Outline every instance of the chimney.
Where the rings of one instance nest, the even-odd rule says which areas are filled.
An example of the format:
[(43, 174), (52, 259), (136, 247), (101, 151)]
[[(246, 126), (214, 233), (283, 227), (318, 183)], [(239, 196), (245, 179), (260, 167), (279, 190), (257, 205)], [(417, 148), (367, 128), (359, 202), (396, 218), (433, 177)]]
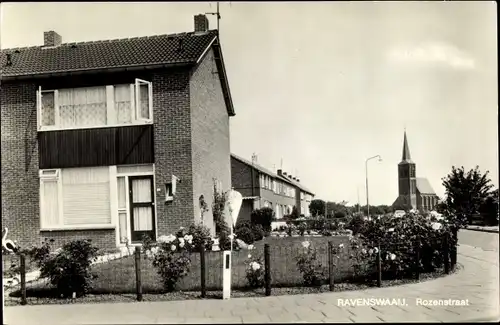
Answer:
[(293, 180), (292, 175), (289, 175), (288, 176), (291, 180), (292, 178)]
[(286, 177), (287, 175), (287, 173), (285, 172), (283, 172), (283, 176)]
[(200, 14), (194, 16), (194, 29), (195, 33), (203, 33), (208, 31), (209, 29), (209, 22), (207, 17), (205, 16), (207, 15)]
[(54, 31), (47, 31), (49, 32), (44, 32), (44, 46), (47, 47), (53, 47), (58, 46), (62, 44), (62, 40), (61, 36)]
[(298, 182), (300, 182), (300, 179), (298, 178), (295, 180)]
[(281, 176), (283, 175), (282, 169), (278, 169), (277, 172), (278, 175)]

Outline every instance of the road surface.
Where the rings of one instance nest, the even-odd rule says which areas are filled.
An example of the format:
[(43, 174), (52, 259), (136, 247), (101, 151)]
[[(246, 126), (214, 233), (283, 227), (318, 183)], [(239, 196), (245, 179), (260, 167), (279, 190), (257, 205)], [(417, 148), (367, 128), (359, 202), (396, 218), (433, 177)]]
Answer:
[(460, 230), (458, 236), (459, 240), (459, 244), (480, 248), (485, 251), (494, 251), (499, 252), (499, 233), (491, 233), (469, 230)]

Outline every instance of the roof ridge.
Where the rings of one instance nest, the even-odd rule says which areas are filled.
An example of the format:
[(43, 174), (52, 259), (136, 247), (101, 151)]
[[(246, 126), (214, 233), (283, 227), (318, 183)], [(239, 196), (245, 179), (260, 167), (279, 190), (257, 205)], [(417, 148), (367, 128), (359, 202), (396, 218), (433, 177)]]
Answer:
[[(147, 39), (153, 38), (170, 37), (195, 36), (206, 35), (204, 34), (197, 34), (194, 32), (177, 32), (179, 33), (159, 34), (133, 37), (123, 38), (117, 38), (105, 40), (84, 41), (63, 43), (59, 46), (87, 45), (94, 44), (108, 43), (124, 41), (131, 41)], [(35, 45), (33, 46), (29, 46), (10, 48), (0, 49), (0, 52), (10, 52), (18, 50), (24, 50), (38, 48), (43, 48), (45, 45)], [(207, 33), (211, 33), (216, 32), (216, 30), (208, 30)]]

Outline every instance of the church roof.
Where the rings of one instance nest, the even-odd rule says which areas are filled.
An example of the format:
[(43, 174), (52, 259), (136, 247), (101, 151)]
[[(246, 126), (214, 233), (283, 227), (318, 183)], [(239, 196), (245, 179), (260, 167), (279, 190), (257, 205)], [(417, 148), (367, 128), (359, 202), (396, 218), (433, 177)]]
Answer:
[(413, 163), (411, 159), (411, 156), (408, 144), (406, 132), (405, 130), (404, 134), (404, 138), (402, 156), (402, 160), (400, 164), (403, 163)]
[(416, 183), (417, 189), (420, 193), (421, 194), (429, 194), (436, 195), (436, 194), (431, 185), (429, 181), (425, 178), (417, 177), (416, 179)]

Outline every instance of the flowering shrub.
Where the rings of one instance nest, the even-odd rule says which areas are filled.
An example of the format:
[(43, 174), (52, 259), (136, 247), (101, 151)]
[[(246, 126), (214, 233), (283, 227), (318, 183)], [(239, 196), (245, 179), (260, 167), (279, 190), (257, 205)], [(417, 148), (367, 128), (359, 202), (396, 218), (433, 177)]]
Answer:
[(316, 248), (312, 247), (310, 241), (304, 241), (302, 244), (303, 250), (296, 258), (297, 265), (298, 269), (302, 275), (304, 282), (304, 286), (320, 286), (325, 278), (325, 271), (322, 264), (318, 261)]
[(252, 256), (248, 254), (248, 259), (246, 273), (246, 278), (250, 288), (259, 288), (264, 286), (264, 265), (260, 257), (252, 258)]
[(212, 240), (209, 228), (201, 224), (191, 224), (187, 230), (187, 234), (192, 236), (192, 243), (193, 249), (199, 250), (201, 247), (205, 247), (205, 250), (212, 250)]
[(287, 225), (286, 232), (289, 237), (291, 237), (296, 230), (297, 227), (294, 224), (290, 223), (288, 224)]
[(300, 236), (304, 236), (305, 233), (307, 229), (307, 224), (305, 222), (301, 222), (297, 227), (297, 229), (299, 232)]
[[(365, 220), (359, 228), (359, 235), (366, 245), (380, 245), (383, 271), (385, 277), (399, 277), (407, 275), (418, 268), (422, 272), (431, 272), (443, 265), (443, 261), (444, 236), (451, 233), (450, 223), (446, 217), (432, 214), (428, 217), (421, 215), (416, 211), (411, 211), (400, 217), (385, 217), (379, 219)], [(457, 239), (451, 235), (448, 243), (449, 249), (457, 246)], [(420, 251), (420, 260), (416, 263), (416, 252), (418, 248)]]
[(54, 285), (59, 296), (64, 297), (70, 297), (74, 293), (78, 296), (84, 296), (90, 289), (92, 280), (96, 278), (96, 275), (92, 274), (90, 270), (92, 262), (96, 260), (98, 249), (91, 244), (91, 240), (75, 240), (65, 244), (61, 248), (51, 253), (50, 244), (55, 241), (52, 238), (50, 241), (45, 240), (41, 247), (34, 247), (26, 252), (32, 258), (40, 269), (40, 278), (48, 278), (51, 284)]
[(164, 289), (168, 292), (174, 291), (175, 287), (179, 280), (188, 274), (191, 263), (190, 252), (194, 249), (193, 242), (194, 237), (186, 232), (182, 226), (176, 235), (160, 236), (157, 241), (158, 245), (151, 245), (146, 252), (147, 258), (152, 259), (152, 263), (161, 277)]

